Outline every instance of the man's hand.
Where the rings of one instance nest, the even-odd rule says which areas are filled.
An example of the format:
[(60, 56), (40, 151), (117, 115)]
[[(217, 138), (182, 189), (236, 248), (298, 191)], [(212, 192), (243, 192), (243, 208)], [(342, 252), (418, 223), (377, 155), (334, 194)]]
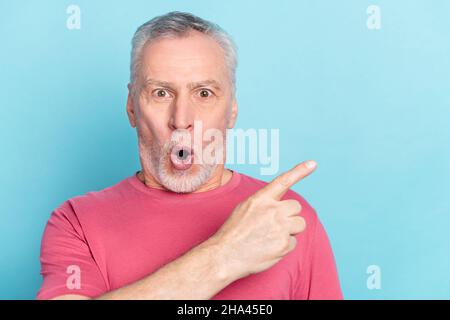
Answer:
[(315, 161), (306, 161), (296, 166), (289, 171), (282, 174), (236, 207), (230, 216), (213, 237), (218, 244), (223, 261), (233, 274), (242, 277), (265, 270), (272, 266), (288, 253), (294, 249), (296, 245), (295, 235), (303, 231), (306, 226), (305, 221), (299, 214), (302, 208), (299, 202), (295, 200), (280, 200), (289, 188), (314, 171), (316, 167)]

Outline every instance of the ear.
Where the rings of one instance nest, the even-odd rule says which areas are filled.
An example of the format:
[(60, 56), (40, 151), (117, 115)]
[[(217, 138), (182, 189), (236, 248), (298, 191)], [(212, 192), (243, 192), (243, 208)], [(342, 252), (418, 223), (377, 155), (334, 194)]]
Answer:
[(234, 127), (237, 118), (238, 110), (238, 106), (237, 102), (236, 97), (234, 97), (232, 103), (229, 117), (228, 119), (227, 128), (230, 129)]
[(130, 124), (134, 129), (136, 126), (136, 116), (133, 105), (134, 105), (132, 90), (132, 88), (131, 84), (129, 84), (127, 85), (128, 89), (128, 94), (126, 106), (126, 110)]

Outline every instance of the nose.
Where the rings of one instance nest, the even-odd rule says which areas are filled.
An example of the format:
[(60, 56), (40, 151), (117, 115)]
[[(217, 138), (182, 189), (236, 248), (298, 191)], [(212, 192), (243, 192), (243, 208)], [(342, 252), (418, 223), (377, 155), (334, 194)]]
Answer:
[(179, 96), (172, 102), (174, 103), (171, 114), (169, 122), (169, 126), (171, 130), (183, 129), (192, 130), (194, 117), (194, 111), (190, 103), (189, 99)]

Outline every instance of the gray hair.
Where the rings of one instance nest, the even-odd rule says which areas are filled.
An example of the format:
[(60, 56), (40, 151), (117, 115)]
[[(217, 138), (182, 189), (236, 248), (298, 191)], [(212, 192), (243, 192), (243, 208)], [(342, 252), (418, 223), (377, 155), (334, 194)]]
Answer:
[(154, 18), (140, 26), (135, 33), (132, 40), (132, 45), (130, 69), (130, 81), (133, 87), (138, 74), (138, 71), (141, 65), (142, 51), (146, 44), (157, 39), (166, 37), (182, 37), (188, 34), (189, 31), (195, 30), (211, 37), (220, 45), (224, 53), (224, 57), (231, 83), (233, 93), (235, 92), (237, 59), (237, 48), (231, 36), (218, 25), (208, 21), (189, 13), (174, 11)]

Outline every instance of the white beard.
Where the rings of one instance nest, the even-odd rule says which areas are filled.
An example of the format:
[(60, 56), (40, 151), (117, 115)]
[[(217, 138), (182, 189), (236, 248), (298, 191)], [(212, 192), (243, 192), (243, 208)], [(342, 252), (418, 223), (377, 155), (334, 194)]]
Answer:
[[(140, 141), (139, 144), (139, 150), (144, 167), (150, 171), (154, 178), (158, 180), (160, 184), (169, 190), (179, 193), (189, 193), (197, 190), (210, 179), (218, 163), (209, 164), (201, 163), (194, 163), (189, 169), (183, 170), (177, 170), (172, 167), (172, 171), (167, 169), (171, 167), (170, 153), (174, 143), (170, 141), (161, 146), (155, 145), (148, 146)], [(195, 171), (192, 169), (196, 166)]]

